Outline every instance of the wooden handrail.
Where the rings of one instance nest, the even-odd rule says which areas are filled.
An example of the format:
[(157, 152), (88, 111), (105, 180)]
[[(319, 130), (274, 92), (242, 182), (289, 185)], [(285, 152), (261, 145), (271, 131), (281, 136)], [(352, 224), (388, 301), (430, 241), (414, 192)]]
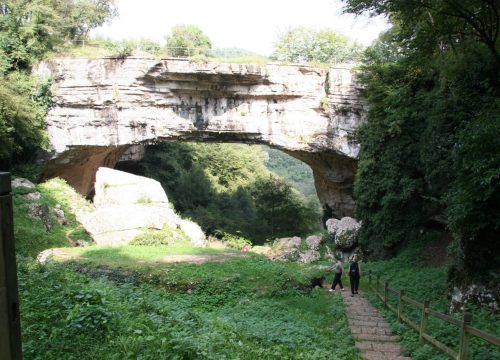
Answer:
[(387, 288), (389, 289), (387, 290), (395, 295), (398, 295), (399, 293), (400, 292), (391, 288)]
[(403, 296), (402, 299), (404, 301), (415, 306), (416, 307), (420, 309), (423, 309), (424, 304), (421, 303), (410, 298), (406, 296)]
[[(368, 270), (368, 277), (370, 289), (384, 302), (384, 306), (389, 309), (397, 315), (399, 321), (404, 322), (419, 333), (419, 339), (420, 343), (427, 341), (440, 350), (456, 360), (466, 360), (468, 353), (470, 335), (480, 338), (496, 346), (500, 346), (500, 337), (486, 332), (470, 326), (472, 319), (472, 315), (468, 313), (464, 313), (462, 320), (457, 319), (429, 308), (429, 301), (427, 300), (421, 303), (405, 295), (404, 290), (398, 290), (390, 288), (388, 282), (384, 282), (383, 292), (379, 290), (381, 284), (379, 275), (377, 273), (375, 285), (372, 281), (372, 273)], [(429, 314), (439, 319), (456, 326), (460, 328), (459, 341), (459, 348), (457, 352), (426, 333)], [(420, 326), (411, 321), (408, 317), (404, 315), (404, 308), (403, 303), (407, 303), (416, 307), (422, 311)], [(398, 304), (397, 308), (389, 303), (388, 294), (390, 293), (398, 296)]]
[(478, 329), (473, 327), (467, 324), (466, 328), (467, 332), (471, 333), (470, 334), (480, 338), (493, 344), (497, 346), (500, 346), (500, 337), (495, 336), (491, 334)]
[(447, 346), (433, 338), (433, 337), (427, 334), (422, 334), (423, 338), (429, 342), (434, 346), (440, 350), (444, 352), (454, 359), (457, 359), (458, 353), (453, 350)]
[(427, 312), (431, 315), (442, 320), (457, 326), (459, 326), (461, 325), (461, 321), (454, 318), (448, 315), (444, 314), (441, 313), (431, 309), (427, 309)]

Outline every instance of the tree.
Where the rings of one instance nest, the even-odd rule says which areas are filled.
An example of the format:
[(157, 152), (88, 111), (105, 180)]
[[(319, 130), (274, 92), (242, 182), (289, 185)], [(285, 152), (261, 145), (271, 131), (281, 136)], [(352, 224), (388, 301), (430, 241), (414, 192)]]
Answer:
[(71, 10), (71, 14), (72, 22), (70, 28), (70, 36), (74, 39), (87, 39), (90, 31), (102, 25), (118, 15), (114, 0), (77, 0), (74, 4)]
[(317, 31), (303, 27), (293, 27), (280, 34), (274, 44), (275, 49), (271, 57), (277, 61), (281, 61), (299, 63), (307, 63), (314, 62), (330, 64), (354, 61), (358, 59), (361, 47), (356, 43), (350, 43), (348, 38), (329, 29), (325, 29)]
[(114, 5), (114, 0), (39, 0), (35, 1), (19, 0), (8, 0), (2, 2), (0, 8), (0, 49), (5, 55), (11, 65), (10, 70), (21, 69), (29, 71), (31, 67), (32, 62), (42, 58), (46, 54), (70, 40), (79, 39), (87, 36), (90, 30), (102, 24), (116, 15), (116, 9)]
[(176, 25), (171, 30), (171, 35), (165, 37), (167, 42), (168, 51), (171, 56), (184, 57), (195, 55), (208, 55), (208, 51), (212, 48), (212, 43), (208, 36), (203, 33), (201, 29), (193, 25)]
[(449, 277), (453, 287), (481, 283), (492, 289), (495, 275), (500, 273), (499, 241), (500, 227), (500, 168), (498, 152), (500, 138), (499, 33), (499, 2), (487, 0), (425, 0), (419, 1), (389, 0), (347, 0), (347, 9), (356, 13), (368, 11), (374, 14), (387, 14), (395, 26), (367, 51), (363, 75), (369, 104), (368, 121), (361, 126), (358, 134), (362, 149), (355, 187), (358, 217), (364, 222), (360, 240), (367, 249), (378, 256), (389, 256), (403, 241), (419, 241), (418, 231), (441, 226), (442, 231), (450, 231), (454, 239)]
[(0, 137), (2, 146), (0, 148), (0, 168), (8, 169), (31, 156), (39, 149), (45, 146), (47, 141), (44, 129), (44, 116), (48, 108), (50, 96), (50, 83), (46, 82), (41, 82), (36, 79), (21, 73), (14, 73), (5, 77), (0, 75)]
[(267, 239), (277, 236), (305, 235), (319, 228), (317, 206), (305, 202), (303, 198), (282, 179), (271, 174), (264, 165), (266, 157), (261, 147), (238, 144), (218, 144), (165, 142), (154, 146), (147, 146), (144, 161), (146, 175), (159, 180), (178, 211), (194, 219), (207, 232), (213, 235), (227, 233), (248, 238), (254, 243), (262, 243)]
[(298, 192), (294, 189), (282, 178), (271, 174), (266, 178), (261, 178), (256, 181), (251, 190), (259, 215), (261, 226), (268, 226), (267, 237), (273, 239), (277, 237), (281, 237), (295, 235), (301, 236), (312, 232), (319, 219), (319, 214), (315, 209), (314, 204), (306, 203), (300, 196)]
[(410, 47), (429, 53), (432, 48), (444, 51), (450, 48), (455, 48), (458, 43), (472, 39), (481, 43), (486, 47), (495, 61), (498, 69), (500, 65), (499, 40), (500, 32), (500, 6), (496, 0), (422, 0), (418, 1), (396, 0), (342, 0), (347, 3), (346, 11), (358, 14), (368, 12), (374, 15), (387, 14), (393, 22), (399, 24), (402, 38)]
[(89, 30), (99, 25), (116, 14), (113, 0), (8, 0), (0, 2), (0, 142), (0, 165), (9, 168), (33, 157), (38, 149), (42, 148), (46, 142), (46, 134), (44, 128), (44, 116), (50, 105), (50, 83), (42, 82), (29, 75), (33, 63), (43, 58), (48, 53), (64, 45), (70, 40), (87, 36)]

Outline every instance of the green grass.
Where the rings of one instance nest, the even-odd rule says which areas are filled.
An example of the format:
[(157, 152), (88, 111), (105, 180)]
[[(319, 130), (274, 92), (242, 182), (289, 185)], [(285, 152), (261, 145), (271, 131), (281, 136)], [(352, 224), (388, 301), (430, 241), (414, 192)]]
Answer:
[[(23, 357), (27, 359), (61, 360), (72, 359), (298, 359), (360, 359), (346, 321), (344, 305), (340, 296), (333, 296), (322, 289), (311, 289), (310, 278), (324, 273), (314, 267), (293, 263), (272, 262), (263, 256), (229, 249), (197, 248), (184, 241), (177, 241), (170, 245), (109, 247), (94, 245), (83, 248), (69, 248), (70, 240), (89, 239), (75, 219), (72, 208), (90, 206), (60, 180), (54, 180), (37, 186), (42, 195), (39, 201), (53, 208), (57, 203), (61, 204), (68, 220), (66, 225), (56, 225), (47, 233), (41, 221), (30, 219), (25, 212), (29, 202), (21, 196), (26, 190), (16, 190), (14, 197), (15, 228), (18, 259), (18, 279), (22, 321)], [(33, 259), (40, 251), (52, 247), (63, 247), (70, 260), (39, 265)], [(161, 260), (170, 255), (207, 256), (216, 257), (218, 261), (199, 264), (189, 263), (166, 263)]]
[[(251, 255), (220, 263), (190, 264), (175, 264), (152, 271), (149, 267), (137, 268), (133, 273), (110, 267), (104, 272), (94, 265), (75, 263), (40, 266), (25, 260), (20, 263), (19, 277), (24, 355), (26, 359), (239, 359), (359, 359), (347, 323), (344, 306), (340, 296), (332, 296), (322, 289), (308, 288), (308, 268), (296, 264), (274, 263), (260, 256)], [(121, 272), (126, 276), (113, 276)]]
[[(363, 265), (365, 275), (362, 279), (362, 287), (368, 290), (367, 273), (369, 269), (375, 274), (380, 274), (382, 282), (388, 281), (390, 287), (397, 290), (404, 289), (406, 295), (420, 302), (429, 300), (431, 309), (444, 313), (449, 313), (449, 302), (446, 278), (447, 274), (447, 265), (435, 266), (426, 264), (421, 260), (433, 256), (425, 250), (425, 246), (438, 240), (428, 237), (405, 248), (398, 256), (386, 261), (369, 262)], [(398, 322), (394, 313), (384, 308), (383, 303), (374, 293), (366, 294), (370, 300), (391, 323), (393, 331), (402, 338), (402, 343), (409, 352), (414, 360), (440, 360), (446, 358), (445, 354), (437, 350), (428, 342), (421, 346), (418, 341), (418, 333), (406, 325)], [(456, 351), (458, 350), (459, 329), (455, 326), (451, 325), (431, 316), (429, 320), (427, 332)], [(467, 310), (473, 314), (473, 326), (496, 335), (500, 336), (500, 317), (483, 308), (470, 305)], [(483, 360), (500, 358), (500, 348), (492, 346), (481, 340), (472, 338), (471, 342), (469, 358), (476, 360)], [(410, 305), (405, 305), (405, 313), (415, 324), (420, 324), (421, 311)], [(397, 306), (397, 299), (396, 295), (389, 295), (390, 302), (393, 306)], [(458, 319), (463, 318), (461, 313), (449, 314)]]
[[(79, 240), (92, 241), (79, 222), (77, 222), (72, 206), (79, 208), (90, 206), (84, 199), (83, 199), (70, 187), (63, 180), (57, 179), (53, 179), (44, 183), (37, 185), (37, 189), (41, 194), (40, 200), (32, 201), (24, 199), (22, 194), (32, 191), (27, 189), (22, 188), (14, 189), (13, 194), (14, 218), (14, 231), (16, 242), (16, 251), (18, 255), (34, 257), (40, 252), (49, 248), (70, 246), (70, 240)], [(60, 204), (65, 214), (67, 221), (67, 225), (59, 225), (51, 215), (52, 230), (47, 231), (41, 220), (29, 217), (27, 213), (29, 204), (46, 204), (51, 210), (58, 204)]]
[(223, 255), (238, 254), (238, 252), (227, 250), (199, 247), (194, 247), (188, 242), (176, 242), (171, 245), (148, 246), (136, 245), (129, 245), (117, 247), (98, 245), (89, 246), (89, 247), (67, 249), (66, 253), (74, 257), (98, 266), (103, 265), (130, 268), (141, 267), (147, 264), (151, 264), (156, 263), (166, 256), (173, 255)]

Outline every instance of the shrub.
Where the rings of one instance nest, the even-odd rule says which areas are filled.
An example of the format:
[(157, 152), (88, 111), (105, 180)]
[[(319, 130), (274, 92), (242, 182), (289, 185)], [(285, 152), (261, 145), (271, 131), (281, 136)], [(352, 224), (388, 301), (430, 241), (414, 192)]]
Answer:
[(182, 230), (178, 229), (172, 229), (169, 225), (165, 225), (161, 230), (151, 229), (145, 229), (143, 233), (135, 237), (130, 243), (130, 245), (155, 246), (162, 245), (170, 245), (176, 242), (189, 240), (186, 234)]
[(224, 242), (226, 246), (231, 247), (229, 248), (241, 249), (246, 246), (251, 246), (251, 241), (241, 236), (235, 235), (228, 233), (224, 232), (222, 237), (222, 241)]

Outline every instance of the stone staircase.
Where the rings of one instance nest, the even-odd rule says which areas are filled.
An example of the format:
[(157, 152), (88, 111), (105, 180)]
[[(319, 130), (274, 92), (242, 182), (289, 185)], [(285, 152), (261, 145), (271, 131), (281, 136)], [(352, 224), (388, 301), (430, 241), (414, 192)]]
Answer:
[(363, 297), (361, 293), (351, 297), (349, 290), (341, 293), (347, 306), (347, 314), (349, 325), (355, 341), (355, 346), (360, 349), (362, 358), (369, 360), (411, 360), (411, 358), (403, 355), (404, 350), (399, 343), (399, 337), (392, 335), (389, 324), (381, 317), (376, 309)]

